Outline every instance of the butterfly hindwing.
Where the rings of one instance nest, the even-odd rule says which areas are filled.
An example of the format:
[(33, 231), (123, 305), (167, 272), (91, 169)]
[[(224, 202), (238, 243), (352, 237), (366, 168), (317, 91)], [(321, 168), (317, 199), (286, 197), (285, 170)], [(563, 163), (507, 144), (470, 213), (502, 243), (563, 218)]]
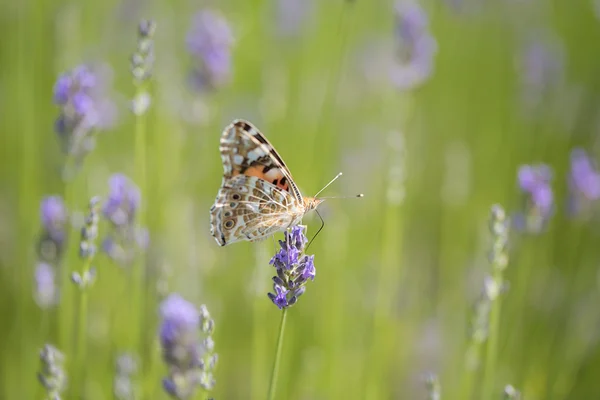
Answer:
[(224, 180), (211, 211), (211, 233), (221, 246), (241, 240), (257, 241), (265, 238), (280, 230), (296, 223), (303, 213), (295, 207), (295, 200), (289, 193), (266, 181), (254, 176), (238, 175)]

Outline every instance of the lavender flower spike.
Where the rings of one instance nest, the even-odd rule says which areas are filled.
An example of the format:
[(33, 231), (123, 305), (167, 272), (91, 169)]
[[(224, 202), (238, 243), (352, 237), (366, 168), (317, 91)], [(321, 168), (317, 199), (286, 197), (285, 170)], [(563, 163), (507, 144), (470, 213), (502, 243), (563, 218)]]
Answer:
[(47, 399), (60, 400), (62, 392), (65, 390), (67, 383), (67, 378), (63, 367), (64, 361), (64, 355), (53, 346), (48, 344), (46, 344), (40, 352), (41, 369), (38, 373), (38, 379), (47, 392)]
[(590, 216), (593, 211), (594, 206), (600, 198), (600, 173), (595, 163), (583, 149), (577, 148), (571, 152), (571, 168), (568, 179), (569, 189), (569, 200), (568, 205), (570, 214), (583, 217)]
[(191, 83), (196, 90), (201, 91), (222, 87), (230, 81), (232, 74), (232, 58), (231, 51), (234, 41), (232, 32), (228, 22), (221, 14), (208, 10), (203, 10), (194, 15), (191, 28), (188, 33), (186, 39), (187, 48), (193, 59), (194, 65), (191, 75)]
[[(163, 379), (163, 386), (166, 392), (176, 399), (184, 399), (192, 396), (198, 385), (207, 390), (212, 389), (215, 383), (212, 373), (218, 357), (214, 353), (214, 342), (211, 336), (214, 328), (214, 324), (206, 307), (201, 305), (199, 312), (195, 306), (176, 294), (171, 294), (161, 305), (162, 322), (159, 334), (164, 360), (169, 368), (169, 376)], [(199, 334), (201, 330), (205, 335), (204, 341), (199, 341)]]
[(54, 103), (60, 107), (60, 113), (55, 123), (55, 130), (59, 137), (64, 153), (73, 158), (78, 168), (84, 157), (95, 147), (95, 131), (108, 128), (113, 124), (115, 109), (114, 104), (108, 98), (106, 94), (106, 80), (97, 68), (87, 65), (82, 65), (62, 74), (57, 80), (54, 87), (53, 94)]
[(316, 273), (314, 262), (314, 256), (304, 255), (304, 249), (308, 241), (305, 235), (306, 226), (299, 225), (293, 227), (284, 233), (284, 241), (279, 241), (280, 249), (273, 257), (269, 263), (274, 266), (277, 274), (273, 279), (273, 289), (274, 293), (268, 293), (268, 296), (275, 305), (280, 309), (286, 308), (295, 304), (300, 296), (306, 291), (305, 284), (310, 280), (314, 280)]
[(398, 49), (398, 62), (392, 66), (391, 75), (392, 82), (401, 90), (409, 90), (418, 87), (428, 79), (433, 72), (434, 66), (434, 58), (437, 51), (437, 43), (434, 37), (430, 34), (428, 18), (424, 10), (415, 2), (407, 0), (397, 2), (395, 8), (396, 30), (396, 37)]
[(102, 214), (111, 224), (113, 229), (105, 238), (102, 245), (103, 251), (112, 259), (124, 265), (128, 265), (134, 260), (137, 250), (144, 250), (148, 245), (148, 235), (146, 230), (139, 227), (136, 223), (136, 218), (137, 212), (140, 206), (141, 196), (139, 189), (134, 182), (124, 175), (118, 173), (111, 176), (109, 180), (109, 188), (110, 190), (102, 209)]
[(137, 48), (131, 58), (131, 70), (137, 90), (135, 97), (132, 101), (131, 108), (132, 112), (138, 116), (143, 115), (148, 109), (151, 102), (151, 98), (148, 90), (144, 87), (146, 82), (151, 78), (153, 70), (154, 60), (154, 43), (153, 38), (156, 28), (156, 23), (151, 20), (142, 20), (139, 25), (138, 30), (138, 39)]

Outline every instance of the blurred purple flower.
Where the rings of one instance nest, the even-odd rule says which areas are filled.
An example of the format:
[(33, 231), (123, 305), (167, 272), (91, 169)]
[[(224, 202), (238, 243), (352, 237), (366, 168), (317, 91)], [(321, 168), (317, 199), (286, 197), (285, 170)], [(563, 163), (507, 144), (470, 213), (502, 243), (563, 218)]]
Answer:
[(406, 0), (397, 2), (395, 7), (396, 31), (396, 36), (398, 51), (398, 61), (391, 66), (391, 80), (400, 90), (410, 90), (424, 83), (433, 73), (434, 65), (434, 58), (437, 52), (437, 43), (434, 37), (430, 34), (428, 17), (423, 9), (416, 3)]
[(314, 265), (314, 256), (304, 255), (304, 250), (307, 240), (305, 233), (306, 226), (299, 225), (293, 227), (284, 233), (284, 241), (279, 240), (280, 250), (270, 259), (270, 264), (275, 267), (277, 275), (272, 279), (274, 283), (273, 288), (274, 293), (268, 293), (268, 296), (275, 305), (280, 309), (286, 308), (295, 304), (297, 300), (306, 290), (305, 285), (308, 280), (314, 280), (316, 273)]
[(204, 10), (199, 12), (193, 17), (192, 26), (187, 35), (186, 40), (187, 49), (194, 59), (194, 65), (191, 75), (191, 82), (194, 88), (199, 91), (218, 88), (225, 85), (231, 80), (232, 70), (232, 61), (231, 48), (234, 42), (233, 36), (228, 21), (220, 14), (210, 10)]
[(593, 205), (600, 197), (600, 174), (595, 163), (583, 149), (577, 148), (571, 152), (571, 169), (568, 177), (569, 191), (569, 212), (572, 214), (589, 215)]
[(40, 216), (42, 227), (42, 231), (38, 247), (38, 252), (41, 259), (46, 262), (51, 263), (56, 263), (61, 254), (64, 249), (66, 240), (67, 233), (68, 213), (61, 196), (48, 196), (42, 199), (40, 206)]
[(53, 238), (56, 240), (63, 240), (65, 233), (65, 226), (68, 216), (66, 208), (62, 199), (60, 196), (48, 196), (42, 199), (40, 207), (40, 215), (43, 227), (49, 234)]
[(522, 165), (518, 171), (518, 183), (521, 190), (525, 195), (526, 204), (523, 211), (517, 216), (516, 225), (517, 228), (533, 233), (540, 233), (553, 213), (554, 205), (554, 198), (552, 189), (550, 185), (552, 178), (552, 171), (550, 167), (544, 164), (537, 165)]
[(530, 107), (539, 105), (551, 90), (561, 85), (564, 78), (564, 51), (560, 42), (547, 39), (535, 39), (531, 38), (525, 43), (518, 61), (518, 71), (520, 75), (523, 94), (523, 99), (526, 105)]
[(136, 215), (141, 203), (141, 195), (138, 187), (126, 176), (117, 172), (109, 178), (109, 193), (106, 198), (102, 211), (103, 216), (111, 222), (113, 228), (104, 239), (102, 243), (102, 250), (112, 259), (123, 265), (130, 265), (134, 260), (138, 251), (144, 251), (148, 248), (150, 239), (147, 229), (140, 227), (136, 224)]
[(120, 227), (130, 224), (134, 221), (136, 212), (140, 204), (141, 197), (139, 189), (129, 178), (122, 174), (116, 173), (109, 178), (109, 193), (103, 208), (103, 215), (115, 225)]
[[(212, 373), (218, 357), (214, 353), (214, 343), (211, 336), (214, 328), (214, 323), (209, 314), (206, 306), (201, 306), (199, 310), (191, 303), (176, 294), (172, 294), (162, 302), (160, 309), (162, 320), (159, 335), (164, 360), (169, 367), (169, 376), (163, 379), (163, 386), (166, 392), (177, 399), (182, 399), (190, 397), (198, 385), (202, 386), (205, 390), (210, 390), (214, 384)], [(200, 343), (199, 338), (200, 330), (206, 335), (206, 339)]]
[(301, 33), (303, 25), (309, 18), (311, 12), (314, 7), (314, 2), (311, 0), (277, 0), (277, 17), (278, 33), (283, 36), (288, 37), (296, 36)]
[(43, 262), (38, 262), (35, 271), (35, 291), (34, 295), (36, 302), (41, 308), (45, 309), (56, 305), (58, 301), (58, 291), (55, 280), (55, 273), (54, 268), (50, 264)]
[(74, 158), (77, 168), (83, 159), (95, 147), (95, 140), (94, 135), (96, 131), (108, 128), (113, 124), (116, 107), (108, 97), (106, 88), (108, 84), (107, 74), (109, 70), (105, 67), (100, 68), (87, 65), (80, 65), (69, 71), (61, 74), (54, 85), (53, 94), (54, 103), (61, 107), (60, 113), (55, 122), (54, 127), (59, 137), (64, 153)]

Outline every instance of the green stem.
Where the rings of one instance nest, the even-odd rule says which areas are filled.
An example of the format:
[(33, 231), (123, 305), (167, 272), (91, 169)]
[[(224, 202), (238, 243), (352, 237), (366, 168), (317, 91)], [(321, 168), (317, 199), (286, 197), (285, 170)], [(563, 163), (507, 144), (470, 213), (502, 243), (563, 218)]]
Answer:
[[(495, 369), (497, 362), (497, 353), (500, 321), (501, 303), (501, 299), (499, 295), (492, 303), (489, 318), (489, 330), (486, 349), (486, 357), (482, 390), (482, 398), (494, 398), (493, 380), (496, 372)], [(499, 268), (495, 268), (493, 278), (500, 289), (503, 282), (503, 271)]]
[[(79, 387), (81, 397), (85, 397), (85, 386), (84, 388), (85, 379), (87, 344), (87, 324), (88, 302), (88, 288), (84, 286), (80, 288), (80, 299), (78, 304), (77, 321), (75, 325), (76, 333), (76, 354), (75, 352), (78, 379), (73, 383)], [(90, 270), (92, 257), (86, 257), (83, 266), (81, 274), (82, 279), (88, 275)]]
[[(145, 294), (144, 289), (145, 280), (144, 259), (143, 253), (135, 259), (131, 276), (132, 284), (132, 297), (130, 315), (137, 328), (132, 330), (133, 339), (132, 344), (133, 349), (140, 354), (140, 360), (144, 360), (146, 349), (142, 348), (145, 344), (143, 325), (145, 312), (144, 301)], [(135, 166), (135, 180), (139, 188), (142, 201), (148, 200), (143, 197), (147, 194), (147, 159), (146, 153), (147, 145), (146, 138), (147, 134), (146, 129), (146, 112), (136, 116), (135, 121), (135, 148), (134, 152)], [(137, 215), (137, 222), (139, 226), (145, 226), (146, 216), (144, 205), (141, 205)], [(144, 83), (137, 85), (136, 92), (136, 98), (146, 91)], [(142, 362), (142, 370), (147, 372), (147, 367), (146, 363)], [(141, 393), (142, 399), (146, 393)]]
[(287, 308), (283, 308), (282, 315), (280, 325), (276, 351), (270, 382), (268, 400), (274, 400), (275, 398), (276, 386), (282, 349), (283, 339), (285, 327), (287, 312)]

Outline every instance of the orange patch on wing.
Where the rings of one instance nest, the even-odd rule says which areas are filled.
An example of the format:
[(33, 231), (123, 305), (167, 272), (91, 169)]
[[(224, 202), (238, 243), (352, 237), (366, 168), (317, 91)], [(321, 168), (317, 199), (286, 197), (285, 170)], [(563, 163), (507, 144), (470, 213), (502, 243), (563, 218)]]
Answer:
[[(261, 165), (259, 166), (250, 166), (244, 171), (244, 175), (257, 177), (270, 183), (275, 185), (281, 189), (289, 192), (289, 185), (288, 180), (283, 174), (280, 169), (276, 168), (270, 168), (267, 172), (263, 172), (265, 167)], [(239, 172), (235, 170), (234, 175), (240, 174)]]

